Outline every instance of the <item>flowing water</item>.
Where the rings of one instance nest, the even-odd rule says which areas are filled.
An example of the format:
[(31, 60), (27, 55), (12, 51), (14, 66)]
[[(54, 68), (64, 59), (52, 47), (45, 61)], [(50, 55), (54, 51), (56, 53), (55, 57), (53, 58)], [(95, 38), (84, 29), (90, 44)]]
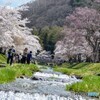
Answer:
[(69, 92), (65, 90), (66, 84), (70, 84), (80, 81), (82, 81), (77, 79), (73, 76), (70, 76), (62, 74), (58, 72), (54, 72), (52, 69), (48, 68), (49, 69), (41, 69), (41, 72), (36, 72), (33, 76), (32, 78), (28, 79), (29, 78), (20, 79), (20, 78), (15, 80), (15, 81), (11, 83), (5, 84), (0, 85), (0, 100), (94, 100), (85, 96), (76, 95), (73, 93)]

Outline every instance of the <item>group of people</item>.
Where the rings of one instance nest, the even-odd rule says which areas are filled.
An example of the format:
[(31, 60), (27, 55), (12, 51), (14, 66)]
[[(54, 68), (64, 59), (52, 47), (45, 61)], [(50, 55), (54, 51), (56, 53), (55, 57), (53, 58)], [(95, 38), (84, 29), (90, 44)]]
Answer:
[(14, 46), (10, 46), (12, 47), (8, 50), (7, 55), (7, 64), (13, 65), (11, 64), (15, 62), (19, 63), (26, 64), (24, 63), (30, 64), (32, 57), (32, 51), (28, 52), (28, 48), (26, 48), (23, 50), (23, 54), (19, 53), (21, 54), (17, 54), (14, 48)]

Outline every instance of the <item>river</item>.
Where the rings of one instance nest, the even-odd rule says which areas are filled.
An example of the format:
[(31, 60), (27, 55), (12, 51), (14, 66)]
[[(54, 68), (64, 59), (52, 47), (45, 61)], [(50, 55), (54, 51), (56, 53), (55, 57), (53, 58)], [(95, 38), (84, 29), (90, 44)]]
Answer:
[[(85, 96), (77, 95), (75, 95), (75, 94), (65, 90), (66, 86), (66, 84), (70, 84), (81, 81), (81, 80), (76, 79), (75, 76), (70, 76), (57, 72), (55, 72), (51, 69), (53, 68), (47, 67), (49, 68), (43, 69), (42, 70), (42, 67), (40, 72), (33, 73), (35, 74), (30, 78), (25, 78), (21, 79), (21, 78), (16, 79), (15, 81), (7, 84), (1, 84), (0, 87), (0, 100), (94, 100), (96, 99), (89, 98)], [(40, 67), (42, 66), (38, 66)]]

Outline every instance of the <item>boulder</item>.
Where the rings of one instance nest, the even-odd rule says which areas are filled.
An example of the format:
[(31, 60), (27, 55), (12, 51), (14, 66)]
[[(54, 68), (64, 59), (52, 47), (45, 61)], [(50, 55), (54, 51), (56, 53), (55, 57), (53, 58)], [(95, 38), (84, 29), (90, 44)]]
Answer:
[(34, 77), (32, 77), (31, 80), (40, 80), (38, 78)]

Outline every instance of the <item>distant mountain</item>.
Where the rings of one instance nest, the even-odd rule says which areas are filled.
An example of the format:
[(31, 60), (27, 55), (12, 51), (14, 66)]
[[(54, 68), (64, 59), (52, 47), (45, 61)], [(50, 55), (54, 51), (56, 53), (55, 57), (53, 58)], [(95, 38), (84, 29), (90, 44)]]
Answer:
[(45, 26), (53, 26), (55, 25), (62, 26), (64, 25), (66, 16), (67, 16), (71, 13), (73, 12), (76, 7), (85, 7), (83, 6), (93, 7), (92, 5), (96, 6), (95, 5), (95, 0), (36, 0), (34, 1), (29, 3), (23, 6), (27, 6), (29, 7), (27, 11), (25, 10), (26, 11), (22, 11), (22, 18), (26, 18), (27, 17), (29, 19), (30, 23), (26, 25), (28, 25), (28, 27), (32, 27), (34, 26), (38, 28), (41, 28)]

